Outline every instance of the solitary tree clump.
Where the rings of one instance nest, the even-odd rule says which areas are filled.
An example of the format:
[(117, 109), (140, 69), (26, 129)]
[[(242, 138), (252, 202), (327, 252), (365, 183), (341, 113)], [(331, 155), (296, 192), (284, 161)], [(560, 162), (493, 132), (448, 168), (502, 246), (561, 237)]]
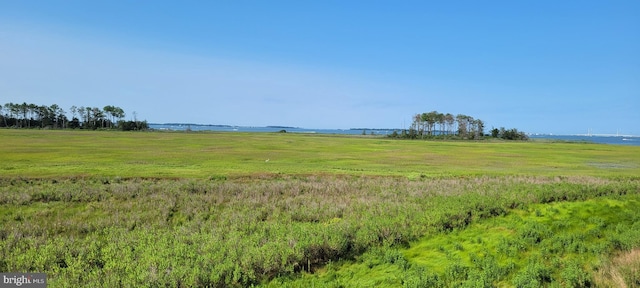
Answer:
[[(408, 130), (403, 130), (399, 133), (395, 131), (387, 136), (391, 138), (408, 139), (465, 139), (474, 140), (483, 139), (485, 136), (485, 122), (480, 119), (475, 119), (474, 117), (462, 114), (454, 115), (450, 113), (445, 114), (435, 111), (430, 112), (414, 114), (412, 124)], [(492, 137), (510, 140), (527, 140), (528, 138), (526, 134), (515, 129), (506, 130), (505, 128), (498, 129), (493, 128), (490, 132)], [(363, 134), (367, 133), (363, 130)]]
[(508, 130), (503, 127), (499, 128), (493, 128), (491, 131), (491, 135), (493, 138), (497, 138), (507, 140), (521, 140), (525, 141), (529, 139), (529, 137), (523, 132), (519, 131), (515, 128), (509, 129)]

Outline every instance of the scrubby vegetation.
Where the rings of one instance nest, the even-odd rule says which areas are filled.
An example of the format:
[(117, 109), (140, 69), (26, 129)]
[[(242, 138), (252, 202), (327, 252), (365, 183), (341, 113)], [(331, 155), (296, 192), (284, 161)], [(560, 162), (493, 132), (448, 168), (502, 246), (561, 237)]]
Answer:
[[(473, 237), (457, 244), (444, 244), (442, 254), (451, 253), (449, 268), (439, 271), (397, 251), (424, 237), (468, 237), (455, 235), (479, 220), (496, 216), (523, 217), (510, 209), (546, 209), (530, 205), (563, 199), (573, 201), (605, 196), (617, 198), (640, 193), (640, 184), (637, 180), (616, 181), (594, 178), (547, 178), (525, 177), (411, 180), (404, 178), (346, 177), (287, 177), (259, 180), (206, 180), (78, 179), (36, 180), (4, 179), (0, 189), (0, 215), (1, 271), (41, 271), (49, 274), (53, 286), (84, 286), (101, 287), (124, 286), (249, 286), (275, 279), (281, 283), (297, 279), (301, 272), (318, 274), (328, 264), (345, 260), (368, 261), (368, 270), (389, 262), (404, 273), (385, 280), (389, 285), (443, 283), (449, 286), (479, 280), (474, 269), (488, 265), (497, 269), (493, 278), (482, 280), (490, 284), (513, 274), (513, 281), (533, 281), (533, 277), (544, 283), (553, 283), (569, 264), (543, 269), (550, 259), (541, 260), (564, 251), (605, 254), (637, 247), (638, 235), (631, 234), (635, 220), (640, 220), (637, 214), (614, 215), (616, 222), (599, 215), (586, 219), (593, 227), (608, 226), (607, 230), (588, 230), (573, 236), (553, 235), (561, 224), (541, 225), (540, 221), (525, 219), (509, 227), (517, 237), (505, 239), (494, 246), (482, 246), (483, 241), (496, 242), (490, 234)], [(584, 266), (593, 256), (570, 261), (577, 274), (575, 281), (592, 281), (591, 271)], [(537, 248), (526, 264), (511, 263), (530, 247), (549, 240), (551, 244)], [(603, 238), (594, 248), (582, 244), (586, 236)], [(488, 252), (467, 253), (466, 260), (456, 255), (456, 251), (467, 251), (485, 247)], [(553, 207), (539, 213), (552, 213)]]
[(6, 144), (0, 148), (0, 271), (47, 272), (50, 287), (135, 287), (139, 286), (200, 287), (284, 286), (369, 287), (548, 286), (633, 285), (638, 273), (631, 258), (639, 243), (640, 154), (637, 147), (571, 143), (449, 142), (396, 141), (380, 138), (269, 133), (261, 134), (223, 133), (137, 133), (69, 130), (58, 131), (3, 129), (0, 133)]
[(597, 271), (594, 280), (597, 287), (640, 287), (640, 248), (636, 248), (632, 250), (625, 250), (607, 260)]
[(491, 131), (491, 137), (496, 138), (498, 138), (506, 140), (527, 140), (529, 139), (527, 135), (525, 133), (514, 128), (510, 129), (506, 129), (502, 126), (499, 130), (498, 128), (493, 128)]
[[(606, 257), (615, 251), (626, 251), (640, 244), (639, 220), (640, 194), (604, 198), (598, 197), (586, 201), (533, 204), (524, 209), (512, 209), (508, 215), (474, 222), (463, 229), (428, 236), (414, 243), (408, 248), (391, 249), (387, 248), (364, 255), (356, 264), (348, 263), (327, 272), (301, 279), (299, 285), (314, 278), (319, 283), (339, 272), (343, 276), (349, 272), (375, 275), (375, 271), (389, 271), (369, 281), (408, 287), (492, 287), (496, 286), (527, 287), (559, 286), (564, 287), (584, 287), (593, 286), (596, 278), (593, 274), (608, 268)], [(360, 286), (362, 282), (354, 277), (340, 277), (341, 284), (347, 287)], [(627, 273), (626, 284), (633, 284), (636, 279), (633, 274)]]

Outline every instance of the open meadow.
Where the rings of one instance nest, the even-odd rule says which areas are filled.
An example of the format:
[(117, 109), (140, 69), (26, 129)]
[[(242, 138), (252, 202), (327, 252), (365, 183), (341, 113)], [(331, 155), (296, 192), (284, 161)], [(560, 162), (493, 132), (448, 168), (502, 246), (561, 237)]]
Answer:
[(640, 286), (640, 147), (577, 143), (551, 143), (492, 141), (429, 141), (393, 140), (379, 137), (276, 133), (210, 133), (16, 130), (0, 129), (0, 271), (47, 272), (50, 287), (226, 287), (230, 286), (313, 287), (521, 287)]
[(640, 147), (636, 147), (573, 143), (550, 143), (490, 141), (401, 141), (377, 137), (360, 137), (356, 136), (277, 133), (193, 133), (88, 131), (0, 130), (2, 140), (0, 170), (2, 177), (49, 178), (73, 177), (170, 178), (190, 178), (249, 177), (271, 175), (356, 175), (416, 177), (485, 176), (565, 176), (632, 177), (640, 175)]

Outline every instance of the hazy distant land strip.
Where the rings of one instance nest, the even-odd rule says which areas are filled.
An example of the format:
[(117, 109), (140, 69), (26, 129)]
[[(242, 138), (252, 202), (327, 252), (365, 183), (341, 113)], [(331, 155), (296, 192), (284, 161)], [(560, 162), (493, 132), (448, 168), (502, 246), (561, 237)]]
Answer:
[[(362, 128), (338, 129), (311, 129), (298, 127), (280, 126), (268, 126), (262, 127), (204, 124), (172, 123), (158, 124), (160, 123), (150, 123), (149, 128), (157, 130), (178, 131), (184, 131), (188, 130), (195, 131), (243, 132), (279, 132), (283, 130), (289, 133), (332, 134), (357, 135), (361, 135), (363, 132), (367, 134), (386, 135), (396, 131), (404, 130), (401, 128)], [(530, 139), (552, 140), (556, 140), (574, 142), (590, 142), (604, 144), (627, 145), (640, 146), (640, 136), (632, 135), (564, 135), (542, 134), (529, 134)]]

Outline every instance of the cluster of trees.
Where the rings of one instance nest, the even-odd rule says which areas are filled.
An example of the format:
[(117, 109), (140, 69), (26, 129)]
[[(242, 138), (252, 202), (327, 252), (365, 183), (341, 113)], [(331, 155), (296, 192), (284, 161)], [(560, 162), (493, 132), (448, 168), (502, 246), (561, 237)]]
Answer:
[(441, 113), (436, 111), (432, 111), (420, 114), (415, 114), (410, 128), (403, 130), (399, 133), (395, 131), (388, 136), (393, 138), (412, 139), (419, 139), (439, 137), (444, 138), (475, 139), (481, 139), (488, 136), (510, 140), (528, 140), (526, 134), (515, 129), (506, 130), (505, 128), (495, 129), (491, 129), (491, 135), (484, 134), (485, 124), (481, 119), (475, 119), (474, 117), (462, 114)]
[(454, 115), (450, 113), (442, 113), (435, 111), (419, 114), (415, 114), (410, 128), (403, 130), (399, 133), (395, 131), (389, 136), (393, 138), (420, 139), (437, 137), (456, 137), (466, 139), (478, 139), (484, 136), (484, 122), (479, 119), (475, 119), (470, 116), (462, 114)]
[(519, 131), (518, 130), (514, 128), (510, 129), (506, 129), (503, 127), (499, 128), (501, 129), (496, 128), (492, 129), (491, 132), (491, 136), (495, 138), (499, 138), (507, 140), (527, 140), (529, 139), (527, 135), (523, 132)]
[(116, 129), (128, 131), (131, 130), (144, 130), (148, 129), (148, 125), (146, 121), (138, 121), (135, 117), (134, 111), (134, 121), (124, 121), (125, 113), (123, 109), (116, 106), (108, 105), (101, 109), (96, 107), (71, 106), (69, 110), (71, 113), (71, 121), (67, 116), (67, 112), (58, 105), (54, 104), (49, 106), (43, 105), (29, 104), (25, 103), (7, 103), (0, 106), (0, 127), (24, 128), (79, 129)]

